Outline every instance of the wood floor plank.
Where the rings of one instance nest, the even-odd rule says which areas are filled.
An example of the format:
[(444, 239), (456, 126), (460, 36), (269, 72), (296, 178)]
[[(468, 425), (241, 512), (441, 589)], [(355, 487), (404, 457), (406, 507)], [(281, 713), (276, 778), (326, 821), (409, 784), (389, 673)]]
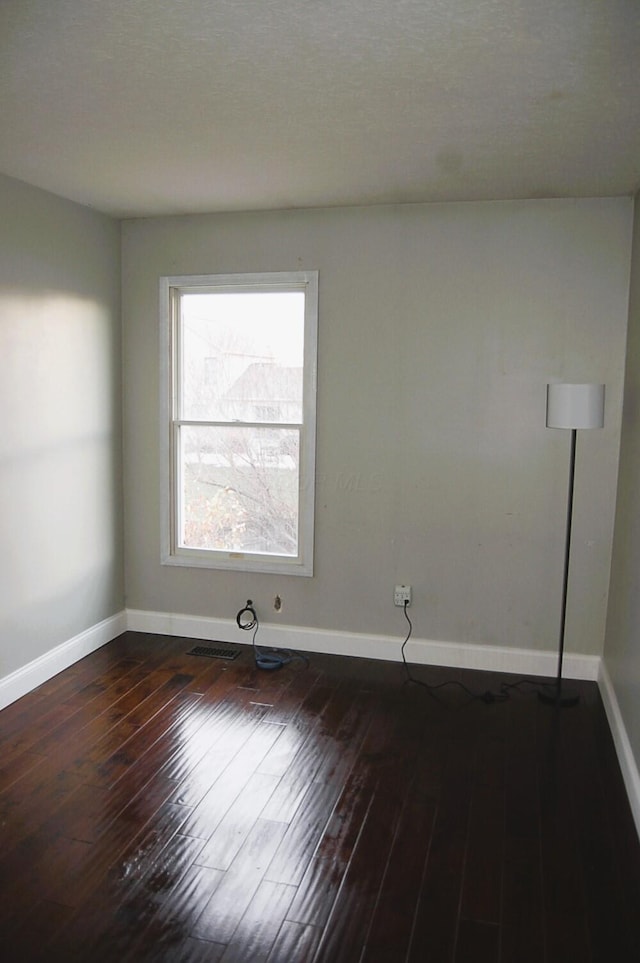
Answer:
[[(181, 836), (176, 831), (183, 816), (179, 808), (169, 805), (159, 816), (158, 821), (129, 843), (77, 909), (69, 923), (52, 943), (51, 950), (56, 956), (67, 957), (74, 952), (87, 959), (144, 959), (151, 947), (155, 949), (180, 940), (188, 934), (160, 925), (159, 916), (168, 903), (180, 895), (178, 889), (191, 869), (198, 850), (198, 842)], [(190, 904), (197, 900), (197, 893), (189, 892)], [(163, 938), (170, 933), (173, 938), (163, 945)], [(151, 932), (154, 941), (148, 940)]]
[(79, 776), (92, 775), (97, 765), (120, 747), (127, 740), (176, 693), (175, 674), (167, 670), (160, 670), (156, 673), (152, 673), (118, 699), (103, 712), (96, 714), (90, 707), (77, 716), (75, 724), (71, 716), (69, 724), (38, 744), (38, 751), (47, 755), (55, 751), (57, 765), (61, 768), (75, 769)]
[(223, 701), (211, 719), (204, 738), (200, 741), (195, 754), (191, 753), (192, 765), (178, 782), (173, 797), (173, 801), (195, 808), (202, 803), (214, 784), (221, 776), (226, 768), (240, 751), (264, 717), (266, 710), (265, 706), (243, 705), (239, 706)]
[(283, 727), (275, 724), (259, 723), (250, 732), (248, 737), (240, 749), (219, 774), (209, 791), (192, 813), (184, 829), (185, 834), (208, 839), (212, 834), (231, 806), (243, 790), (261, 761), (282, 733)]
[[(621, 902), (612, 894), (625, 892), (613, 841), (613, 828), (608, 815), (605, 799), (599, 779), (594, 780), (592, 769), (593, 748), (589, 731), (581, 725), (578, 713), (572, 713), (565, 728), (566, 743), (563, 764), (571, 767), (574, 789), (573, 799), (577, 841), (583, 877), (587, 922), (594, 961), (613, 957), (622, 959), (634, 952), (630, 937), (632, 923), (627, 899), (624, 895)], [(577, 709), (583, 712), (585, 707), (581, 705)], [(637, 906), (632, 912), (637, 915)]]
[(296, 923), (285, 920), (280, 929), (267, 959), (267, 963), (312, 963), (321, 934), (317, 928)]
[(160, 946), (148, 959), (152, 959), (156, 963), (218, 963), (225, 951), (226, 946), (206, 941), (188, 937), (169, 947)]
[(223, 963), (245, 963), (248, 959), (254, 963), (265, 963), (271, 951), (295, 892), (295, 887), (264, 881), (260, 884), (228, 943), (227, 948), (221, 959)]
[(77, 709), (68, 703), (54, 703), (48, 710), (39, 715), (36, 722), (31, 714), (23, 725), (10, 735), (2, 737), (2, 742), (4, 749), (4, 760), (17, 756), (24, 752), (33, 751), (43, 752), (42, 743), (44, 738), (54, 732), (77, 713)]
[[(332, 741), (324, 744), (324, 752), (314, 778), (303, 796), (299, 807), (267, 872), (267, 878), (272, 881), (299, 885), (329, 823), (342, 791), (353, 768), (370, 723), (368, 696), (357, 694), (346, 714), (341, 717)], [(310, 737), (315, 738), (313, 730)]]
[[(68, 907), (73, 907), (68, 899), (57, 899), (61, 877), (65, 879), (72, 874), (87, 855), (88, 849), (87, 844), (42, 833), (31, 836), (12, 851), (8, 859), (4, 859), (0, 874), (0, 879), (5, 883), (0, 904), (0, 937), (6, 939), (13, 936), (28, 920), (33, 908), (41, 899)], [(5, 885), (11, 879), (11, 886)]]
[(457, 932), (459, 906), (465, 850), (465, 838), (459, 835), (450, 835), (438, 829), (438, 815), (417, 903), (407, 963), (451, 963), (454, 957)]
[(545, 958), (545, 931), (543, 915), (540, 841), (529, 837), (519, 838), (507, 837), (505, 848), (503, 914), (501, 932), (501, 962), (506, 963), (538, 963)]
[(29, 907), (29, 912), (25, 914), (21, 925), (12, 931), (10, 936), (0, 939), (0, 958), (6, 963), (18, 963), (18, 961), (35, 960), (43, 957), (47, 947), (68, 921), (72, 912), (71, 908), (53, 903), (41, 898)]
[[(264, 774), (282, 777), (295, 763), (296, 758), (302, 752), (305, 745), (313, 736), (314, 730), (313, 722), (298, 714), (292, 720), (282, 723), (283, 727), (282, 736), (266, 755), (260, 764), (259, 771)], [(264, 716), (265, 721), (271, 721), (273, 717), (270, 712)]]
[(348, 963), (352, 960), (361, 958), (372, 917), (376, 908), (386, 869), (389, 851), (393, 842), (403, 802), (399, 795), (387, 797), (380, 791), (374, 799), (356, 845), (352, 859), (342, 881), (326, 925), (316, 956), (317, 963)]
[(321, 779), (311, 784), (294, 821), (288, 825), (280, 845), (267, 871), (267, 877), (270, 881), (299, 885), (303, 878), (337, 802), (341, 788), (337, 783)]
[[(196, 865), (192, 863), (180, 878), (177, 884), (162, 895), (162, 899), (156, 898), (156, 907), (152, 917), (141, 925), (137, 923), (131, 946), (124, 957), (133, 963), (150, 960), (179, 958), (180, 948), (189, 942), (196, 921), (201, 915), (225, 875), (221, 871)], [(214, 959), (219, 959), (227, 945), (194, 939), (194, 945), (189, 952), (199, 947), (211, 947)], [(201, 844), (199, 840), (181, 837), (189, 845)]]
[(588, 931), (584, 885), (575, 820), (571, 771), (563, 765), (562, 757), (554, 758), (545, 750), (540, 767), (540, 779), (541, 864), (542, 868), (544, 919), (547, 957), (550, 962), (570, 958), (580, 961), (589, 960), (591, 956)]
[[(300, 701), (291, 716), (283, 714), (281, 705), (272, 708), (265, 717), (265, 721), (273, 721), (276, 717), (285, 727), (282, 737), (274, 748), (264, 759), (260, 766), (260, 771), (285, 776), (288, 770), (290, 774), (297, 772), (296, 762), (304, 761), (308, 768), (310, 764), (309, 752), (314, 753), (318, 729), (322, 716), (336, 691), (336, 686), (324, 685), (316, 683), (307, 686), (299, 692)], [(287, 793), (295, 798), (296, 792), (295, 787)], [(286, 779), (282, 785), (282, 792), (289, 783)], [(286, 693), (291, 695), (291, 687), (287, 687)], [(305, 675), (296, 677), (305, 680)], [(276, 805), (282, 806), (282, 799)]]
[(6, 857), (29, 836), (38, 831), (49, 818), (78, 787), (80, 783), (75, 774), (56, 770), (55, 761), (43, 759), (43, 761), (30, 769), (0, 797), (0, 874)]
[(230, 868), (224, 875), (193, 929), (193, 935), (200, 939), (206, 939), (220, 943), (228, 943), (250, 904), (263, 879), (266, 869), (284, 834), (286, 824), (258, 819), (253, 827)]
[(455, 957), (455, 963), (499, 963), (499, 930), (497, 924), (490, 924), (476, 921), (462, 920), (459, 929)]
[(57, 726), (48, 725), (34, 746), (42, 754), (59, 750), (61, 743), (68, 739), (77, 739), (79, 733), (90, 735), (93, 727), (97, 727), (100, 734), (124, 718), (129, 711), (128, 707), (135, 707), (145, 696), (148, 691), (149, 673), (147, 667), (136, 662), (130, 670), (116, 678), (112, 685), (107, 686), (90, 701), (76, 705), (70, 700), (62, 704), (67, 711), (72, 710)]
[[(160, 810), (157, 822), (125, 850), (110, 871), (110, 877), (96, 893), (96, 902), (104, 895), (118, 891), (118, 900), (107, 900), (101, 918), (94, 925), (90, 943), (85, 949), (92, 959), (102, 960), (125, 959), (132, 955), (132, 921), (135, 921), (136, 944), (140, 945), (142, 934), (146, 934), (152, 922), (157, 916), (160, 905), (166, 894), (181, 878), (185, 870), (192, 865), (194, 854), (193, 841), (176, 835), (184, 815), (173, 803)], [(135, 955), (142, 955), (136, 948)]]
[(519, 700), (513, 700), (509, 705), (510, 724), (506, 749), (505, 818), (505, 834), (513, 838), (539, 839), (540, 831), (538, 768), (538, 736), (536, 726), (536, 712), (532, 711), (531, 697), (526, 697)]
[(265, 721), (275, 722), (286, 725), (292, 722), (301, 715), (305, 715), (302, 708), (307, 697), (315, 686), (322, 685), (325, 677), (320, 668), (311, 664), (307, 665), (298, 664), (290, 673), (287, 687), (282, 690), (279, 700), (274, 701), (269, 711), (265, 717)]
[[(575, 963), (635, 959), (640, 939), (640, 846), (597, 685), (579, 682), (581, 701), (573, 710), (559, 712), (539, 702), (532, 686), (514, 690), (509, 702), (484, 703), (455, 686), (432, 691), (407, 682), (402, 665), (318, 654), (271, 674), (258, 671), (248, 644), (234, 663), (190, 656), (194, 640), (127, 632), (0, 713), (0, 958), (11, 963), (218, 961), (229, 963), (482, 963)], [(420, 665), (414, 671), (430, 683), (457, 681), (479, 692), (498, 690), (504, 676)]]
[(258, 772), (254, 772), (244, 785), (241, 792), (235, 799), (202, 848), (198, 858), (200, 864), (225, 871), (229, 869), (259, 816), (264, 819), (263, 813), (279, 781), (279, 777)]
[[(390, 852), (406, 797), (404, 778), (409, 778), (407, 756), (393, 751), (394, 736), (401, 727), (392, 715), (381, 714), (374, 726), (369, 726), (360, 753), (365, 763), (368, 780), (363, 787), (362, 804), (366, 804), (369, 796), (366, 816), (359, 824), (352, 851), (344, 862), (344, 870), (338, 874), (339, 861), (332, 861), (330, 876), (335, 894), (325, 921), (325, 928), (316, 953), (317, 961), (360, 959), (367, 933), (383, 880)], [(330, 823), (317, 853), (327, 852), (327, 845), (332, 835)], [(289, 916), (292, 920), (299, 911), (299, 899)], [(298, 917), (298, 922), (313, 922), (312, 917), (302, 920)], [(304, 892), (304, 880), (300, 889)]]
[(0, 739), (9, 738), (12, 733), (23, 731), (27, 726), (36, 725), (53, 707), (58, 706), (80, 689), (110, 670), (114, 662), (115, 649), (106, 653), (98, 650), (89, 657), (83, 659), (63, 672), (58, 674), (7, 707), (0, 712)]
[[(190, 676), (180, 675), (171, 677), (169, 681), (158, 689), (140, 706), (123, 718), (121, 722), (107, 732), (91, 750), (75, 760), (74, 771), (84, 779), (98, 785), (107, 785), (115, 782), (127, 767), (135, 761), (138, 751), (143, 747), (147, 749), (171, 727), (183, 707), (187, 710), (198, 703), (200, 696), (187, 694), (180, 698), (182, 690), (186, 687)], [(138, 733), (144, 729), (142, 735), (138, 737)]]
[(373, 779), (370, 772), (357, 773), (348, 780), (333, 811), (314, 855), (307, 867), (288, 915), (289, 920), (318, 927), (324, 927), (331, 911), (363, 825), (374, 800), (377, 782)]
[(0, 795), (20, 780), (25, 775), (33, 769), (43, 763), (43, 755), (28, 751), (16, 751), (14, 752), (8, 752), (3, 759), (0, 771)]
[(498, 924), (501, 916), (502, 876), (504, 855), (505, 807), (504, 790), (475, 784), (472, 793), (460, 912), (462, 920)]
[(590, 704), (589, 719), (596, 764), (591, 766), (600, 774), (601, 790), (605, 796), (608, 821), (620, 831), (613, 833), (612, 843), (623, 880), (623, 891), (630, 907), (637, 908), (640, 904), (640, 865), (635, 858), (635, 850), (624, 842), (627, 838), (633, 838), (634, 822), (621, 774), (620, 764), (599, 691), (595, 690)]
[[(112, 822), (108, 831), (92, 844), (80, 844), (77, 840), (73, 852), (79, 857), (52, 880), (48, 891), (48, 898), (73, 907), (80, 907), (104, 881), (110, 871), (114, 870), (148, 830), (151, 823), (151, 833), (161, 832), (161, 816), (170, 788), (158, 785), (144, 794), (133, 799)], [(181, 825), (186, 815), (183, 807), (175, 807), (174, 817), (176, 828)]]
[(354, 707), (353, 693), (338, 688), (330, 689), (325, 693), (317, 686), (313, 691), (317, 697), (316, 705), (309, 709), (309, 699), (303, 707), (303, 713), (309, 727), (307, 737), (300, 745), (298, 751), (283, 774), (278, 786), (272, 795), (262, 817), (290, 823), (313, 783), (321, 779), (323, 773), (328, 776), (334, 766), (340, 764), (339, 753), (357, 737), (358, 724), (361, 718), (359, 707)]
[(406, 922), (415, 916), (422, 881), (429, 853), (436, 813), (436, 800), (426, 798), (421, 794), (411, 793), (401, 817), (399, 828), (391, 847), (389, 857), (366, 939), (366, 943), (360, 963), (386, 963), (394, 957), (403, 961), (408, 953), (413, 929)]

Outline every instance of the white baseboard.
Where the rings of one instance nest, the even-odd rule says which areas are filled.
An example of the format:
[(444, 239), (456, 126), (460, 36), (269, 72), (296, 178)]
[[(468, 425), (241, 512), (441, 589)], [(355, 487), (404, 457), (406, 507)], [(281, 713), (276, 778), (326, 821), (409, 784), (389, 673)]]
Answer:
[(122, 611), (89, 628), (0, 680), (0, 709), (4, 708), (82, 658), (110, 641), (126, 630), (126, 613)]
[[(10, 704), (91, 652), (112, 640), (127, 629), (161, 635), (173, 635), (202, 640), (248, 643), (247, 633), (240, 631), (235, 621), (181, 614), (128, 609), (98, 623), (0, 680), (0, 709)], [(407, 661), (416, 664), (434, 665), (552, 677), (556, 674), (556, 653), (486, 645), (411, 639), (405, 650)], [(260, 623), (259, 643), (268, 646), (389, 661), (400, 661), (402, 638), (398, 637), (322, 630), (271, 623)], [(566, 654), (562, 673), (569, 679), (600, 680), (600, 659), (595, 656)]]
[[(412, 663), (555, 677), (557, 665), (556, 652), (529, 650), (488, 645), (411, 639), (404, 650), (408, 661)], [(313, 652), (361, 657), (400, 662), (403, 638), (399, 637), (332, 631), (270, 623), (260, 623), (258, 643), (267, 646)], [(247, 643), (249, 634), (239, 630), (235, 621), (181, 614), (127, 609), (127, 627), (131, 630), (212, 641)], [(564, 654), (563, 677), (597, 681), (600, 661), (598, 656)]]
[(638, 834), (640, 837), (640, 774), (632, 749), (614, 688), (604, 662), (601, 662), (598, 682), (600, 690), (617, 754), (630, 805)]

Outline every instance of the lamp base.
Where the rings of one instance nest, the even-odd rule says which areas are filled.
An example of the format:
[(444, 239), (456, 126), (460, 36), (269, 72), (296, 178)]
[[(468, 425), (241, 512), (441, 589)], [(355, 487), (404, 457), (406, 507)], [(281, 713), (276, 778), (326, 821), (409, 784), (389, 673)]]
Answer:
[(541, 702), (548, 705), (556, 705), (562, 707), (571, 707), (577, 705), (580, 700), (580, 695), (574, 690), (562, 687), (558, 692), (558, 688), (549, 686), (548, 688), (538, 690), (538, 697)]

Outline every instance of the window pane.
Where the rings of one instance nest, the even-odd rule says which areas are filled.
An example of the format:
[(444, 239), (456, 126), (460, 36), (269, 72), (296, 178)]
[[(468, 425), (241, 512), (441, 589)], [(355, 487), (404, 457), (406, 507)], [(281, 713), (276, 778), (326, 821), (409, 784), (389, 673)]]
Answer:
[(179, 537), (181, 547), (232, 552), (296, 556), (298, 551), (299, 434), (295, 429), (228, 427), (224, 428), (183, 426), (179, 431), (182, 472), (182, 499)]
[(293, 423), (302, 423), (305, 295), (303, 291), (274, 292), (186, 293), (181, 296), (182, 317), (181, 418), (187, 420)]

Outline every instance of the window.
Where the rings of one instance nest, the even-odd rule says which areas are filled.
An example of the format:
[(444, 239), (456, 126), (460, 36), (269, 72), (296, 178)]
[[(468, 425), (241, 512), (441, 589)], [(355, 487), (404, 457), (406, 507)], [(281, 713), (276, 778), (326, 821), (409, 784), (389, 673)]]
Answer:
[(163, 419), (162, 470), (163, 508), (163, 563), (168, 564), (307, 575), (312, 575), (315, 456), (315, 406), (317, 318), (317, 271), (252, 275), (166, 277), (161, 279)]

